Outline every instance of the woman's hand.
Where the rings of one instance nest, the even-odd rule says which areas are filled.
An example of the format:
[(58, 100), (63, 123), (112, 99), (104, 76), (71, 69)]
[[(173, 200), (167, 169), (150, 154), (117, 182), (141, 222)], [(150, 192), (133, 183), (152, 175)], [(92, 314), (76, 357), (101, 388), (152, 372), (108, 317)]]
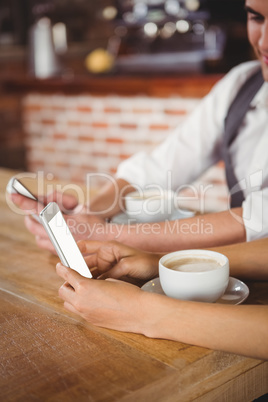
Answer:
[(158, 262), (161, 256), (160, 254), (147, 253), (114, 241), (105, 242), (97, 241), (81, 241), (77, 243), (81, 251), (84, 255), (89, 254), (85, 259), (89, 268), (95, 270), (94, 275), (102, 279), (111, 278), (118, 279), (124, 277), (129, 277), (144, 280), (152, 279), (158, 275)]
[(106, 281), (85, 278), (78, 274), (77, 272), (58, 263), (56, 267), (57, 274), (66, 281), (59, 289), (59, 295), (64, 301), (64, 307), (71, 312), (79, 315), (86, 320), (94, 325), (117, 330), (131, 332), (142, 333), (142, 322), (146, 321), (143, 317), (144, 302), (142, 302), (145, 292), (133, 285), (112, 279), (104, 280)]

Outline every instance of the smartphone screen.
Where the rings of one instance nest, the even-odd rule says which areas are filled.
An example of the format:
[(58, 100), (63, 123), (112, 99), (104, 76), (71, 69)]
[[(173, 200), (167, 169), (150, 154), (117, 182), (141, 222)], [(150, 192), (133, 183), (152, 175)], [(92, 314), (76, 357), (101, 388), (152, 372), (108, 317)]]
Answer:
[(75, 270), (84, 277), (93, 278), (82, 255), (60, 211), (59, 211), (49, 220), (47, 220), (47, 224), (53, 235), (61, 252), (65, 259), (69, 267)]

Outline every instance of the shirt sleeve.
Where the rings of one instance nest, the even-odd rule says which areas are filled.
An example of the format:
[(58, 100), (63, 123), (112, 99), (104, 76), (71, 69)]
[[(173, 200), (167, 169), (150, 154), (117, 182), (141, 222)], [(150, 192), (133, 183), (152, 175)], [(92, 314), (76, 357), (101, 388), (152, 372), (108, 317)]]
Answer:
[(172, 188), (175, 192), (183, 185), (188, 184), (199, 177), (203, 172), (218, 161), (221, 157), (221, 152), (222, 136), (224, 128), (224, 120), (230, 103), (230, 99), (234, 96), (236, 90), (234, 85), (237, 79), (238, 73), (231, 72), (217, 83), (208, 95), (204, 98), (190, 115), (186, 119), (183, 124), (178, 127), (169, 135), (165, 141), (154, 149), (151, 153), (139, 152), (120, 164), (117, 171), (116, 177), (121, 178), (141, 188), (156, 184), (164, 188)]
[(246, 240), (251, 241), (266, 237), (268, 233), (268, 216), (267, 212), (268, 208), (268, 188), (266, 187), (258, 191), (252, 191), (246, 198), (242, 205), (243, 209), (243, 222), (245, 227), (246, 233)]

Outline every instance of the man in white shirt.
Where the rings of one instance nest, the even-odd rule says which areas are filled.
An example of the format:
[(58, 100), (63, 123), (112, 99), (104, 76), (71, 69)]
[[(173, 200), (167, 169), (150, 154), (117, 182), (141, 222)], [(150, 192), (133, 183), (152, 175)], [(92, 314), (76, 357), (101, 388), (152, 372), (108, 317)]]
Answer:
[[(119, 166), (116, 177), (116, 187), (113, 183), (104, 188), (92, 202), (90, 206), (91, 213), (100, 215), (75, 215), (68, 219), (76, 239), (87, 238), (94, 240), (117, 240), (133, 246), (152, 251), (164, 251), (215, 246), (257, 239), (268, 235), (268, 214), (264, 212), (268, 207), (268, 160), (267, 155), (268, 139), (268, 39), (267, 4), (260, 0), (246, 0), (246, 7), (248, 18), (248, 36), (258, 60), (244, 63), (230, 71), (212, 90), (203, 100), (182, 126), (178, 127), (167, 139), (150, 154), (139, 153), (124, 162)], [(114, 196), (118, 192), (123, 196), (137, 186), (144, 188), (149, 185), (157, 184), (164, 188), (168, 185), (168, 174), (171, 179), (172, 189), (176, 191), (179, 187), (196, 179), (201, 173), (221, 159), (224, 143), (225, 120), (229, 109), (240, 90), (261, 67), (264, 82), (250, 101), (247, 112), (241, 121), (236, 136), (231, 143), (228, 152), (234, 175), (239, 183), (232, 188), (234, 193), (241, 190), (242, 202), (234, 208), (221, 212), (184, 219), (179, 222), (163, 222), (155, 224), (119, 225), (106, 222), (103, 218), (111, 217), (120, 211), (120, 200)], [(26, 224), (29, 230), (37, 236), (39, 246), (52, 249), (45, 235), (43, 229), (30, 218), (26, 218)], [(24, 209), (25, 202), (18, 198), (13, 200)], [(77, 229), (84, 223), (86, 229), (80, 234)]]

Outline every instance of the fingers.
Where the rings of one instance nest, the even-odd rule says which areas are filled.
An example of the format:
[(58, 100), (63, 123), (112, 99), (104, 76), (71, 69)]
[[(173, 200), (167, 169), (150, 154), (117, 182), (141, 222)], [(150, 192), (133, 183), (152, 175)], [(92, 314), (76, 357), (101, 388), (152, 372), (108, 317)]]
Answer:
[[(126, 276), (134, 276), (135, 278), (140, 276), (147, 277), (148, 273), (147, 260), (149, 260), (150, 256), (128, 246), (126, 246), (115, 241), (106, 242), (94, 241), (79, 241), (78, 245), (82, 253), (92, 253), (85, 257), (86, 262), (91, 271), (92, 267), (97, 267), (94, 274), (100, 279), (113, 278), (117, 279)], [(141, 260), (141, 267), (137, 266), (137, 260)]]
[(30, 217), (31, 216), (26, 216), (25, 219), (24, 218), (26, 228), (33, 234), (36, 236), (38, 236), (41, 238), (47, 238), (47, 235), (45, 230), (42, 225), (35, 220)]
[(85, 254), (95, 253), (100, 250), (102, 254), (105, 254), (105, 251), (113, 252), (112, 253), (117, 260), (121, 258), (136, 254), (137, 252), (138, 251), (133, 248), (125, 245), (116, 241), (102, 241), (84, 240), (80, 240), (78, 243), (79, 248), (82, 253)]
[(58, 293), (60, 298), (64, 301), (64, 307), (69, 311), (76, 314), (79, 314), (79, 312), (75, 307), (74, 305), (76, 296), (75, 293), (74, 289), (71, 287), (69, 283), (65, 282), (59, 289)]
[(100, 275), (105, 272), (109, 270), (120, 260), (120, 256), (118, 254), (116, 250), (113, 242), (105, 242), (92, 241), (88, 242), (79, 242), (80, 251), (84, 250), (84, 254), (91, 252), (91, 254), (86, 256), (85, 259), (88, 266), (91, 270), (94, 267), (98, 267), (95, 271), (95, 275)]
[(53, 245), (48, 237), (48, 236), (45, 230), (41, 224), (37, 222), (30, 216), (26, 216), (24, 220), (26, 228), (35, 236), (38, 247), (48, 250), (54, 254), (57, 254)]
[(114, 266), (110, 262), (106, 262), (100, 259), (97, 254), (93, 254), (85, 257), (84, 258), (88, 267), (90, 270), (94, 278), (102, 279), (111, 278), (119, 278), (124, 275), (126, 275), (127, 274), (123, 271), (123, 267), (120, 263)]
[(89, 253), (93, 253), (97, 252), (100, 247), (105, 243), (101, 241), (91, 241), (81, 240), (77, 242), (77, 244), (81, 252), (81, 253), (85, 254)]
[[(59, 262), (56, 266), (56, 270), (57, 274), (67, 282), (73, 288), (72, 291), (74, 294), (74, 290), (75, 290), (79, 287), (81, 287), (81, 283), (85, 280), (82, 276), (75, 271), (70, 268), (66, 267), (60, 263)], [(71, 296), (69, 297), (72, 297), (70, 292), (71, 288), (67, 290), (65, 285), (61, 291), (62, 292)]]
[(67, 211), (73, 210), (78, 205), (77, 199), (73, 196), (67, 194), (63, 194), (58, 192), (54, 192), (46, 196), (39, 196), (38, 200), (39, 202), (33, 200), (23, 196), (19, 194), (10, 194), (10, 198), (16, 206), (25, 211), (26, 214), (40, 213), (44, 206), (53, 201), (58, 203), (61, 209)]
[(36, 237), (36, 243), (40, 249), (41, 248), (47, 250), (56, 255), (57, 255), (57, 253), (53, 245), (50, 240), (51, 239), (45, 238), (41, 238), (37, 236)]
[[(106, 272), (102, 273), (100, 272), (98, 279), (103, 279), (101, 280), (108, 279), (118, 279), (124, 277), (122, 276), (126, 276), (131, 273), (131, 269), (127, 261), (127, 263), (126, 264), (126, 260), (122, 259), (121, 261), (109, 270)], [(132, 258), (130, 256), (130, 258), (128, 260)]]
[(66, 301), (64, 301), (64, 305), (65, 309), (75, 314), (79, 314), (79, 313), (74, 306), (70, 303)]
[(25, 213), (30, 214), (35, 214), (33, 213), (39, 214), (39, 212), (41, 212), (44, 207), (44, 205), (43, 204), (30, 199), (19, 194), (11, 194), (11, 199), (14, 203), (17, 206), (21, 209), (25, 211)]
[(116, 259), (112, 252), (107, 251), (107, 246), (110, 251), (109, 245), (108, 247), (109, 242), (93, 241), (84, 241), (82, 240), (77, 243), (80, 250), (86, 256), (84, 257), (89, 269), (95, 268), (96, 266), (98, 272), (98, 276), (112, 267), (115, 263)]
[(102, 273), (103, 272), (99, 270), (98, 265), (97, 258), (97, 254), (94, 254), (84, 257), (86, 263), (93, 277), (94, 278), (98, 278)]
[(67, 211), (74, 209), (77, 205), (78, 203), (77, 198), (69, 194), (65, 194), (60, 192), (55, 191), (47, 195), (46, 199), (46, 203), (52, 202), (53, 201), (57, 203), (64, 212)]

